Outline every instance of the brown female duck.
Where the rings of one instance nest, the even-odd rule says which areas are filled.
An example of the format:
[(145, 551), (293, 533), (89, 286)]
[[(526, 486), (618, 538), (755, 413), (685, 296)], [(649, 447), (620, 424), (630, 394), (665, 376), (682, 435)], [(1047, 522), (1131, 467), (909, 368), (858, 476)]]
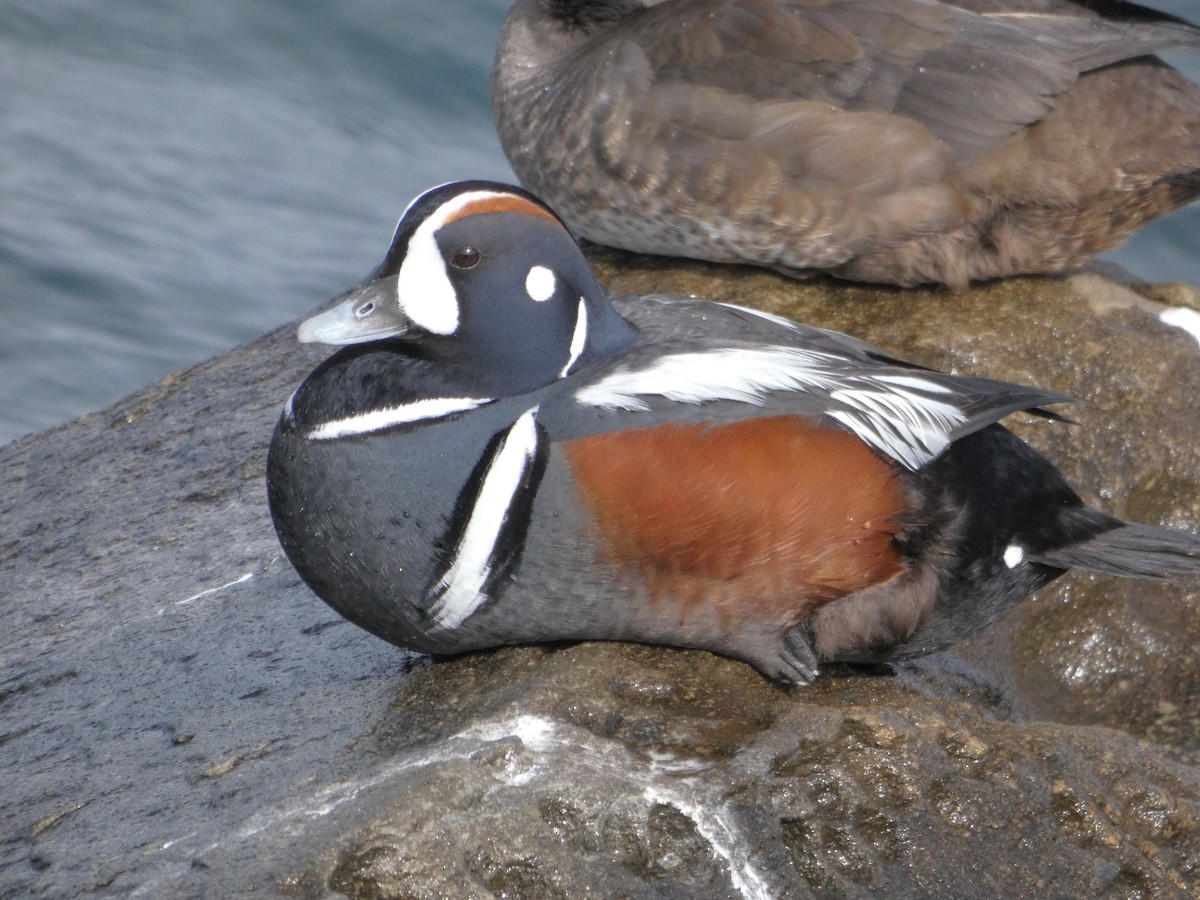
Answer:
[(960, 286), (973, 279), (1070, 270), (1127, 237), (1141, 225), (1200, 196), (1200, 88), (1150, 54), (1169, 48), (1200, 45), (1200, 31), (1184, 21), (1114, 0), (722, 0), (516, 0), (501, 37), (493, 83), (493, 107), (502, 145), (521, 182), (552, 204), (582, 238), (635, 251), (762, 265), (796, 276), (821, 271), (849, 279), (905, 285), (929, 282)]

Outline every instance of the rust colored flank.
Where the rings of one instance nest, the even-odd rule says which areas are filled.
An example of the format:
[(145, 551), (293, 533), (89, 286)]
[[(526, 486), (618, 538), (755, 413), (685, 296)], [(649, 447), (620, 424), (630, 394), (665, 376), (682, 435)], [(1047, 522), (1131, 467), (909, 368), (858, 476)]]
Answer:
[(894, 540), (904, 508), (904, 489), (891, 467), (854, 436), (798, 416), (776, 416), (725, 424), (673, 424), (593, 436), (566, 443), (563, 448), (582, 496), (604, 538), (607, 557), (640, 573), (652, 599), (671, 598), (685, 606), (694, 603), (714, 604), (722, 617), (799, 621), (825, 603), (893, 577), (904, 569)]

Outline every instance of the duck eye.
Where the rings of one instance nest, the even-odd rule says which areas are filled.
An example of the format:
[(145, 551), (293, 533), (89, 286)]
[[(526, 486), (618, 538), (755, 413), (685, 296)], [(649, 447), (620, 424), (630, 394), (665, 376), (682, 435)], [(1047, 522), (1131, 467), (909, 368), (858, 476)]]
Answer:
[(480, 252), (474, 247), (466, 246), (455, 251), (451, 258), (451, 262), (456, 268), (463, 269), (468, 269), (472, 268), (478, 264), (481, 258)]

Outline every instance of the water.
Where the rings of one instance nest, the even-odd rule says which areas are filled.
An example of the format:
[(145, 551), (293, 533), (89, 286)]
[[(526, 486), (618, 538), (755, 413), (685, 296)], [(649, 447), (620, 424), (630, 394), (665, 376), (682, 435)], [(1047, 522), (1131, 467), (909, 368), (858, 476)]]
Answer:
[[(96, 409), (151, 381), (298, 317), (366, 274), (383, 253), (396, 217), (411, 197), (432, 184), (468, 177), (512, 178), (492, 131), (487, 91), (492, 54), (508, 0), (358, 0), (350, 5), (297, 0), (183, 2), (179, 0), (57, 0), (6, 0), (0, 14), (0, 443)], [(1200, 283), (1196, 236), (1200, 210), (1190, 209), (1142, 232), (1116, 259), (1144, 278)], [(1200, 78), (1200, 53), (1173, 57)], [(1160, 7), (1187, 14), (1192, 0), (1163, 1)]]
[(507, 0), (357, 0), (352, 4), (272, 0), (194, 4), (175, 0), (60, 1), (8, 0), (0, 9), (0, 177), (0, 442), (48, 426), (110, 402), (156, 378), (294, 319), (366, 274), (381, 258), (398, 215), (414, 194), (433, 184), (466, 177), (512, 178), (492, 131), (488, 94), (490, 63)]

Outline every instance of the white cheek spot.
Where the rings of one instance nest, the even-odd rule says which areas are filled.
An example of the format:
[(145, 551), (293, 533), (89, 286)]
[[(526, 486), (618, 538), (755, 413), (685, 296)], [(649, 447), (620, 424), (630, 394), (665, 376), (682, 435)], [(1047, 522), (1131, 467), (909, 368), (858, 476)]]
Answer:
[(529, 270), (525, 282), (525, 287), (528, 294), (534, 301), (543, 302), (551, 298), (556, 291), (557, 281), (553, 271), (541, 265), (535, 265)]
[(459, 308), (457, 294), (449, 278), (443, 258), (434, 236), (438, 224), (430, 220), (419, 226), (410, 239), (408, 250), (397, 276), (397, 301), (402, 311), (415, 326), (434, 334), (449, 335), (454, 333), (459, 323)]
[(1023, 548), (1015, 544), (1008, 546), (1004, 552), (1003, 559), (1008, 568), (1014, 568), (1024, 560), (1025, 556), (1025, 552)]

